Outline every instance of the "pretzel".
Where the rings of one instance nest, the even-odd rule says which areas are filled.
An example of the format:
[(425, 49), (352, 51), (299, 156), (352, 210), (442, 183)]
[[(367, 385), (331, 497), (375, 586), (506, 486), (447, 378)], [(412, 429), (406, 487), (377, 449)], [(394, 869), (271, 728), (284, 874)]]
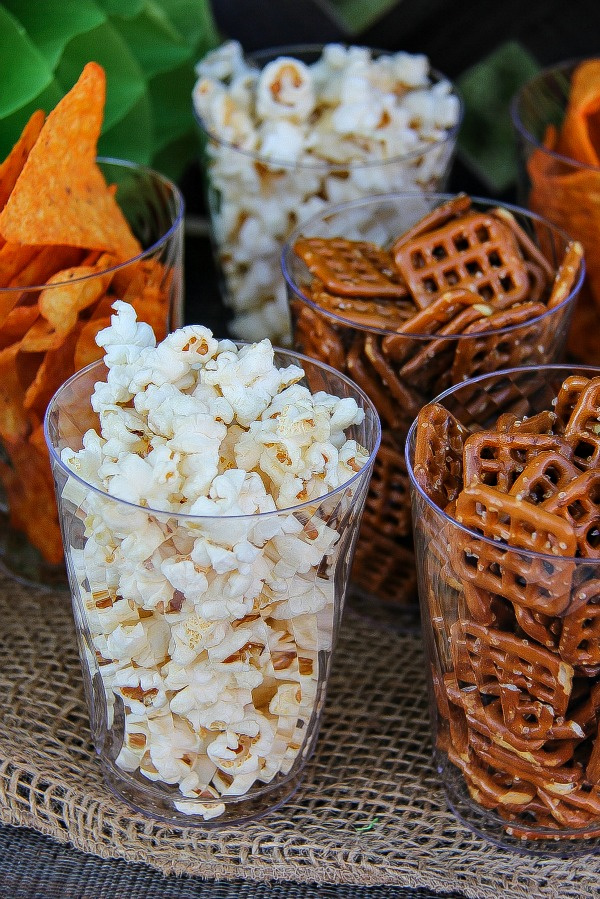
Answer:
[(522, 257), (510, 230), (495, 218), (487, 213), (469, 213), (394, 247), (393, 253), (395, 262), (417, 304), (423, 308), (448, 289), (474, 286), (483, 301), (492, 303), (496, 299), (509, 297), (514, 304), (524, 299), (529, 288), (529, 281)]
[(383, 383), (387, 388), (393, 399), (399, 405), (399, 410), (406, 424), (405, 433), (422, 405), (422, 398), (417, 395), (412, 386), (398, 377), (393, 367), (381, 351), (381, 341), (376, 335), (368, 333), (364, 338), (364, 354)]
[(402, 297), (383, 300), (335, 295), (325, 290), (321, 282), (317, 281), (305, 291), (310, 299), (321, 309), (343, 319), (351, 325), (369, 329), (390, 330), (400, 328), (403, 323), (411, 319), (415, 313), (416, 308), (414, 303), (411, 299)]
[[(456, 532), (450, 551), (451, 564), (458, 577), (515, 603), (549, 615), (560, 615), (569, 605), (572, 573), (575, 565), (573, 560), (561, 558), (561, 554), (573, 556), (576, 544), (575, 535), (567, 522), (555, 515), (483, 484), (463, 488), (456, 501), (456, 520), (462, 525), (483, 535), (486, 542), (466, 531)], [(519, 548), (528, 551), (520, 554)]]
[(548, 615), (540, 611), (531, 609), (522, 605), (514, 604), (514, 612), (517, 626), (528, 636), (544, 647), (553, 651), (557, 650), (561, 627), (561, 620), (559, 616)]
[(508, 748), (499, 745), (480, 733), (471, 732), (469, 738), (470, 745), (477, 757), (496, 770), (521, 778), (525, 781), (556, 795), (563, 796), (574, 791), (585, 779), (585, 770), (581, 764), (573, 758), (572, 754), (561, 764), (553, 765), (550, 773), (545, 766), (544, 761), (537, 756), (527, 759)]
[(529, 417), (525, 416), (521, 418), (512, 413), (505, 413), (498, 418), (495, 430), (499, 431), (504, 430), (522, 433), (543, 434), (552, 434), (554, 425), (557, 418), (556, 413), (550, 410), (542, 410), (541, 412)]
[(545, 452), (553, 452), (569, 460), (572, 455), (572, 448), (566, 441), (556, 435), (540, 435), (513, 430), (503, 433), (481, 431), (472, 435), (465, 440), (463, 464), (464, 482), (466, 488), (480, 483), (492, 486), (503, 492), (508, 492), (523, 472), (538, 455)]
[(574, 445), (574, 457), (577, 464), (583, 469), (600, 468), (600, 377), (590, 380), (581, 392), (578, 398), (565, 428), (564, 436)]
[(590, 379), (583, 375), (571, 375), (563, 381), (557, 395), (554, 410), (557, 417), (557, 431), (563, 434), (579, 398), (584, 389), (588, 386)]
[(574, 601), (575, 610), (566, 615), (563, 620), (558, 649), (561, 658), (575, 666), (589, 666), (600, 665), (600, 579), (596, 578), (584, 583), (575, 594)]
[(313, 237), (298, 239), (294, 246), (295, 253), (303, 260), (312, 274), (322, 281), (328, 291), (334, 294), (352, 297), (402, 297), (407, 295), (406, 286), (399, 274), (390, 253), (371, 243), (364, 241), (354, 241), (341, 238), (325, 238)]
[(401, 234), (393, 243), (391, 249), (392, 256), (407, 243), (420, 236), (434, 230), (466, 212), (471, 208), (471, 199), (467, 194), (460, 193), (436, 207), (424, 216), (410, 228)]
[(434, 335), (466, 307), (477, 305), (488, 313), (491, 308), (488, 304), (482, 304), (481, 299), (475, 291), (465, 288), (459, 288), (445, 291), (425, 308), (420, 310), (414, 317), (404, 324), (398, 334), (387, 335), (383, 338), (382, 347), (384, 354), (393, 361), (399, 364), (403, 363), (414, 349), (414, 335)]
[(320, 315), (299, 301), (292, 301), (291, 310), (294, 321), (294, 335), (296, 344), (299, 350), (310, 357), (317, 358), (339, 370), (343, 370), (345, 363), (345, 350), (342, 340), (337, 332), (326, 320), (324, 316)]
[[(453, 382), (458, 383), (465, 379), (504, 368), (515, 367), (529, 363), (543, 361), (547, 343), (544, 337), (545, 322), (536, 320), (547, 311), (544, 304), (527, 302), (494, 312), (491, 316), (474, 322), (465, 329), (464, 336), (458, 343), (451, 373)], [(514, 331), (502, 332), (512, 327)]]
[(578, 469), (558, 451), (554, 450), (540, 453), (529, 460), (525, 468), (512, 485), (509, 492), (517, 498), (535, 504), (541, 504), (549, 511), (557, 511), (549, 506), (549, 502), (567, 489), (569, 484), (579, 473)]
[(506, 207), (494, 207), (489, 213), (497, 218), (510, 228), (522, 253), (523, 257), (528, 261), (533, 263), (543, 274), (547, 287), (551, 284), (555, 277), (555, 271), (552, 265), (530, 237), (511, 212)]
[(552, 290), (547, 302), (548, 309), (554, 308), (562, 303), (569, 295), (572, 291), (581, 269), (581, 265), (583, 257), (583, 247), (579, 242), (574, 241), (569, 243), (566, 253), (557, 271)]
[(448, 410), (437, 404), (429, 404), (421, 409), (418, 415), (413, 469), (416, 480), (432, 501), (442, 508), (456, 498), (462, 486), (462, 459), (464, 443), (469, 433)]
[(544, 509), (563, 518), (571, 525), (576, 537), (578, 555), (584, 558), (593, 558), (600, 559), (600, 470), (589, 470), (578, 475), (554, 495), (548, 498), (543, 504)]
[(404, 417), (402, 411), (390, 395), (385, 385), (364, 353), (364, 338), (361, 334), (357, 333), (349, 350), (346, 357), (346, 367), (351, 378), (362, 388), (372, 401), (383, 421), (389, 428), (398, 429)]

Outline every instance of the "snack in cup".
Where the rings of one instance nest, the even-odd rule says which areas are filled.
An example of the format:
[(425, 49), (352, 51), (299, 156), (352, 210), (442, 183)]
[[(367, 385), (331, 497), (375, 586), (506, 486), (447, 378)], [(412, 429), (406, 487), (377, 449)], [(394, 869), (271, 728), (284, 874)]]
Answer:
[[(557, 359), (563, 345), (574, 296), (583, 278), (582, 247), (539, 221), (527, 222), (520, 211), (474, 200), (464, 194), (446, 198), (431, 194), (428, 211), (397, 232), (392, 224), (415, 199), (403, 194), (339, 207), (299, 228), (290, 238), (283, 255), (284, 274), (287, 280), (296, 349), (344, 370), (371, 397), (383, 421), (383, 438), (368, 498), (354, 564), (353, 583), (363, 595), (383, 600), (389, 606), (416, 606), (416, 584), (409, 505), (409, 484), (403, 456), (405, 436), (420, 408), (447, 387), (485, 373), (512, 366), (540, 364)], [(385, 228), (387, 232), (385, 244), (365, 239), (370, 232), (377, 235)]]
[[(179, 321), (182, 298), (180, 233), (182, 206), (169, 221), (173, 236), (164, 238), (167, 230), (153, 237), (154, 245), (144, 250), (118, 202), (138, 180), (134, 221), (141, 234), (150, 235), (153, 229), (140, 219), (151, 197), (150, 190), (161, 190), (162, 219), (169, 205), (166, 182), (159, 174), (117, 161), (96, 162), (97, 144), (103, 121), (105, 97), (105, 76), (103, 68), (92, 61), (85, 66), (76, 84), (47, 116), (40, 110), (32, 115), (11, 153), (0, 167), (0, 369), (3, 373), (0, 401), (0, 440), (3, 450), (0, 477), (8, 506), (11, 532), (22, 532), (45, 564), (48, 577), (59, 577), (63, 553), (49, 462), (43, 441), (38, 439), (46, 407), (53, 393), (73, 372), (102, 356), (93, 337), (109, 323), (111, 305), (117, 297), (132, 303), (142, 319), (151, 323), (160, 339)], [(3, 543), (2, 556), (7, 569), (28, 579), (34, 568), (20, 570)], [(121, 187), (106, 182), (111, 176), (121, 179)]]
[(450, 561), (446, 569), (440, 564), (441, 552), (425, 577), (438, 588), (422, 598), (434, 633), (433, 674), (436, 702), (438, 751), (461, 771), (472, 802), (498, 814), (507, 834), (520, 840), (589, 839), (600, 836), (600, 776), (598, 731), (600, 716), (600, 376), (575, 375), (565, 379), (552, 405), (529, 418), (506, 412), (480, 430), (470, 430), (447, 408), (434, 402), (423, 407), (415, 423), (413, 470), (415, 482), (437, 508), (447, 514), (442, 532), (431, 537)]
[[(295, 363), (278, 368), (270, 341), (239, 346), (228, 340), (216, 340), (206, 327), (191, 325), (171, 333), (158, 345), (148, 324), (137, 322), (134, 308), (118, 300), (109, 326), (96, 336), (108, 370), (102, 381), (75, 375), (85, 380), (91, 393), (80, 398), (92, 422), (85, 434), (77, 412), (78, 433), (72, 437), (77, 396), (63, 408), (59, 398), (49, 407), (46, 424), (65, 534), (75, 609), (82, 615), (83, 665), (101, 681), (103, 699), (95, 702), (94, 732), (103, 734), (99, 751), (117, 790), (136, 784), (139, 804), (208, 820), (222, 817), (243, 798), (284, 786), (297, 776), (314, 745), (351, 548), (379, 438), (375, 411), (350, 383), (330, 372), (345, 394), (339, 398), (320, 388), (328, 374), (304, 359), (316, 389), (301, 384), (306, 372)], [(347, 433), (365, 434), (373, 444), (369, 452)]]
[(461, 103), (448, 80), (432, 70), (425, 55), (380, 52), (367, 48), (328, 44), (320, 48), (282, 48), (246, 58), (238, 41), (228, 41), (199, 62), (192, 101), (206, 139), (205, 158), (208, 199), (215, 253), (222, 278), (224, 300), (232, 310), (231, 333), (243, 339), (255, 340), (266, 336), (283, 345), (290, 342), (289, 316), (279, 258), (282, 243), (296, 226), (330, 204), (394, 190), (433, 190), (442, 188), (453, 154), (461, 113)]

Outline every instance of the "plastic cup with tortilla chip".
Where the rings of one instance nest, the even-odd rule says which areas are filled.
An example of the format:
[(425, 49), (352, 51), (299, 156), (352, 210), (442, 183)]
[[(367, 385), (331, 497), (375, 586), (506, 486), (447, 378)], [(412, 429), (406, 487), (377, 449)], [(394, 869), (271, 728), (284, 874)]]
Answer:
[(520, 174), (518, 186), (519, 202), (559, 226), (584, 246), (587, 277), (573, 317), (568, 344), (569, 351), (575, 360), (595, 364), (600, 364), (600, 163), (600, 58), (580, 61), (568, 61), (544, 70), (524, 85), (512, 100), (511, 113), (518, 145)]

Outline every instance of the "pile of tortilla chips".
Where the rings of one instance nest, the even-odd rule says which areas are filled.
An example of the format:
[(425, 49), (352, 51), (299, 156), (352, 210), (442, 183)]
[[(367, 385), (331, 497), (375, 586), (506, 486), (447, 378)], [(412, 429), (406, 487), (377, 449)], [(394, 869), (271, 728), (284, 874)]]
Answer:
[(63, 553), (49, 462), (43, 434), (43, 415), (54, 392), (72, 373), (103, 355), (94, 340), (96, 333), (110, 323), (110, 307), (117, 297), (134, 305), (139, 318), (151, 323), (159, 340), (167, 334), (172, 276), (156, 258), (143, 257), (123, 266), (142, 251), (96, 161), (96, 148), (103, 121), (105, 97), (105, 73), (97, 63), (88, 63), (74, 87), (47, 117), (41, 110), (33, 114), (12, 151), (0, 167), (0, 442), (1, 446), (0, 479), (6, 493), (11, 527), (23, 532), (48, 563), (61, 563)]
[[(577, 305), (569, 339), (569, 348), (576, 358), (585, 362), (600, 364), (600, 212), (600, 59), (591, 59), (579, 64), (573, 72), (565, 116), (560, 131), (549, 125), (544, 138), (545, 148), (567, 158), (563, 161), (540, 149), (536, 150), (527, 162), (531, 184), (529, 207), (554, 222), (583, 244), (587, 271), (586, 287)], [(572, 160), (581, 165), (572, 165), (566, 160)]]

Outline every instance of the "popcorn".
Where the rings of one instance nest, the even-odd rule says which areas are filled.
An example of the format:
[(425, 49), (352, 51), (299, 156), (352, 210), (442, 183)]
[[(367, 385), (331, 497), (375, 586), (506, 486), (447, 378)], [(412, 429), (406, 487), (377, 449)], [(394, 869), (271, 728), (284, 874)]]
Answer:
[(454, 138), (460, 118), (460, 102), (447, 78), (433, 79), (427, 56), (398, 52), (377, 56), (371, 49), (333, 44), (324, 45), (320, 58), (309, 65), (298, 59), (282, 56), (269, 62), (261, 71), (245, 59), (240, 43), (230, 40), (198, 62), (192, 98), (197, 115), (210, 137), (206, 152), (212, 226), (227, 290), (226, 300), (235, 312), (231, 327), (236, 336), (253, 341), (267, 336), (279, 343), (290, 343), (290, 326), (279, 257), (281, 245), (295, 227), (320, 211), (326, 203), (340, 203), (379, 193), (403, 190), (438, 190), (454, 150)]
[[(352, 488), (325, 500), (329, 492), (350, 480), (369, 455), (344, 433), (365, 417), (354, 400), (311, 392), (300, 382), (305, 373), (295, 364), (279, 370), (269, 340), (239, 348), (230, 341), (216, 341), (208, 329), (192, 326), (173, 333), (158, 346), (127, 304), (117, 301), (110, 325), (100, 336), (110, 358), (107, 382), (94, 385), (93, 401), (101, 431), (87, 431), (80, 451), (64, 449), (61, 458), (71, 474), (61, 493), (82, 522), (84, 543), (71, 554), (91, 642), (90, 662), (102, 677), (111, 727), (122, 721), (123, 737), (116, 764), (128, 773), (177, 788), (176, 809), (208, 819), (225, 814), (224, 796), (241, 796), (293, 768), (319, 704), (320, 650), (331, 651), (335, 621), (333, 564), (339, 537), (331, 516), (347, 514), (354, 500)], [(295, 492), (310, 497), (314, 505), (299, 507)]]

